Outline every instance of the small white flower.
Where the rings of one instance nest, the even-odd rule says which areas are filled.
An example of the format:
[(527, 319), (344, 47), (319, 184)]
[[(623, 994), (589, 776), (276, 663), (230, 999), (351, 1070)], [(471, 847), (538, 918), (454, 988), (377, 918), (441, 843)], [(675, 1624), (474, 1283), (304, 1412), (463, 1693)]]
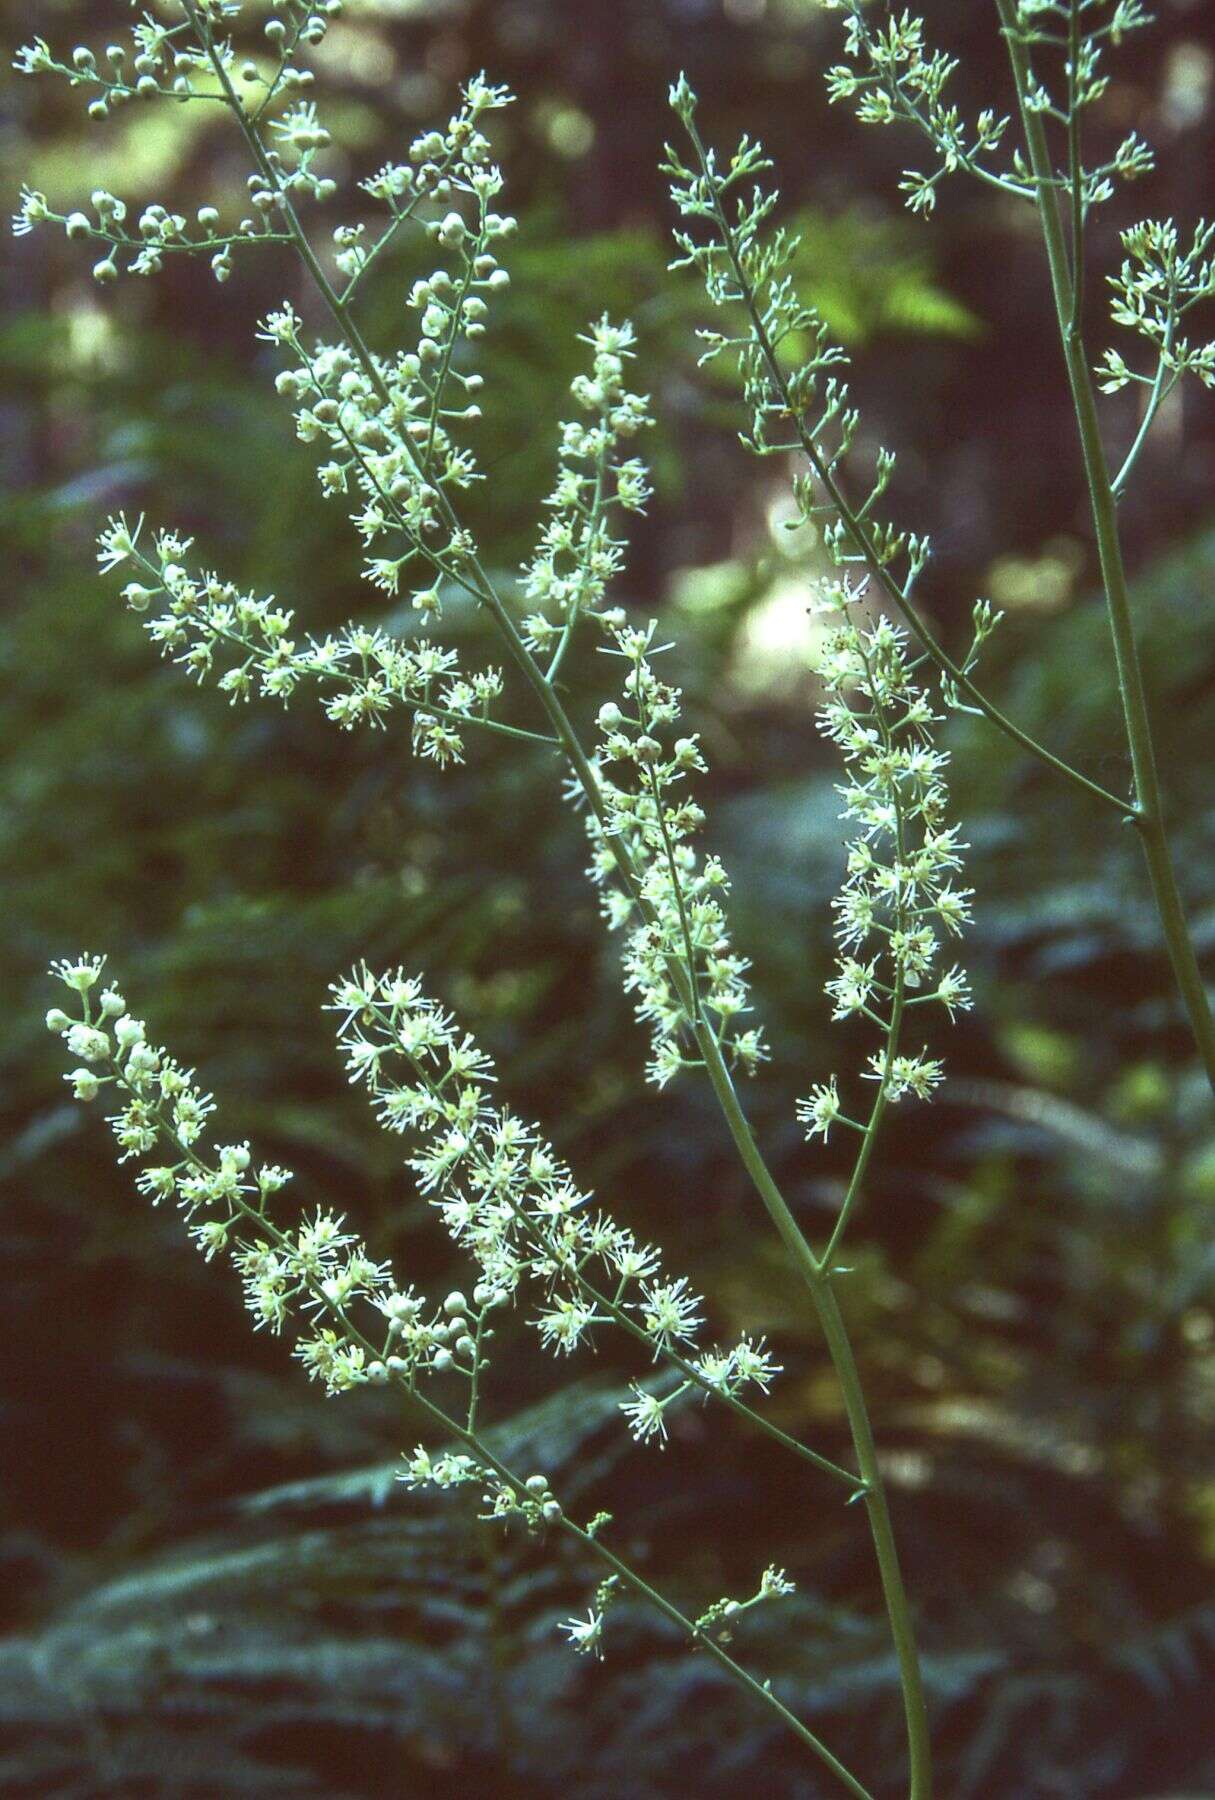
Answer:
[(825, 1143), (832, 1125), (840, 1116), (840, 1102), (836, 1078), (833, 1074), (828, 1083), (814, 1086), (807, 1097), (797, 1103), (796, 1112), (798, 1118), (806, 1127), (807, 1140), (819, 1134)]
[(604, 1614), (591, 1608), (585, 1619), (571, 1618), (561, 1623), (559, 1629), (566, 1633), (572, 1647), (578, 1654), (590, 1654), (599, 1660), (603, 1659), (602, 1640), (604, 1625)]
[(646, 1391), (633, 1384), (631, 1388), (634, 1398), (630, 1401), (621, 1403), (620, 1409), (628, 1422), (630, 1431), (636, 1442), (646, 1442), (653, 1436), (665, 1443), (667, 1433), (665, 1410), (670, 1398), (664, 1399)]

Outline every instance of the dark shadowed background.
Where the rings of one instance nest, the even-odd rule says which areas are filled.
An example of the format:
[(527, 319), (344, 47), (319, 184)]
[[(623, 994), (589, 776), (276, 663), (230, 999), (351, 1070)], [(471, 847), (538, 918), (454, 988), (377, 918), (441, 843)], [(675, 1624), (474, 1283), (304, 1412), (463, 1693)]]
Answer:
[[(49, 232), (8, 244), (0, 264), (4, 578), (0, 710), (0, 1334), (1, 1792), (14, 1795), (654, 1796), (829, 1792), (711, 1668), (622, 1604), (600, 1668), (571, 1657), (553, 1622), (586, 1606), (592, 1577), (393, 1484), (403, 1425), (379, 1395), (324, 1401), (275, 1342), (251, 1335), (232, 1282), (134, 1194), (98, 1117), (70, 1104), (44, 1017), (51, 956), (106, 948), (132, 1005), (220, 1097), (225, 1133), (296, 1169), (299, 1201), (341, 1205), (408, 1276), (443, 1292), (463, 1271), (340, 1067), (321, 1007), (327, 983), (357, 957), (417, 967), (505, 1068), (507, 1089), (614, 1211), (708, 1292), (716, 1330), (767, 1332), (787, 1368), (771, 1410), (834, 1457), (848, 1454), (838, 1393), (803, 1297), (693, 1080), (656, 1097), (583, 872), (584, 846), (545, 759), (474, 741), (467, 767), (442, 776), (413, 762), (400, 732), (342, 736), (307, 702), (237, 711), (163, 664), (93, 569), (94, 532), (120, 506), (195, 534), (202, 557), (322, 630), (377, 613), (341, 510), (323, 507), (253, 324), (286, 293), (315, 317), (296, 271), (269, 251), (241, 258), (227, 287), (180, 261), (155, 280), (96, 291), (78, 247)], [(1031, 215), (956, 184), (926, 226), (900, 211), (896, 180), (920, 148), (827, 108), (820, 75), (839, 53), (838, 22), (807, 0), (360, 0), (317, 59), (339, 175), (367, 174), (450, 108), (456, 82), (482, 67), (521, 96), (495, 137), (522, 225), (485, 355), (484, 484), (472, 507), (491, 567), (511, 572), (529, 548), (584, 323), (604, 309), (636, 320), (658, 492), (635, 537), (621, 600), (660, 613), (712, 764), (709, 836), (736, 876), (735, 935), (751, 957), (775, 1059), (750, 1090), (754, 1119), (804, 1223), (820, 1234), (838, 1200), (846, 1146), (810, 1152), (793, 1123), (792, 1099), (855, 1052), (827, 1018), (831, 896), (842, 875), (834, 766), (815, 736), (805, 601), (814, 548), (783, 533), (789, 470), (744, 455), (733, 392), (695, 367), (696, 288), (666, 274), (670, 212), (659, 174), (668, 81), (685, 66), (714, 139), (762, 135), (803, 238), (796, 279), (852, 350), (865, 437), (899, 449), (893, 511), (936, 543), (923, 598), (951, 644), (982, 593), (1009, 613), (988, 657), (988, 685), (1019, 720), (1109, 786), (1129, 775), (1045, 273)], [(978, 902), (967, 950), (980, 1005), (941, 1040), (952, 1079), (933, 1108), (895, 1112), (876, 1163), (847, 1292), (922, 1630), (943, 1776), (950, 1800), (1150, 1800), (1215, 1792), (1209, 1693), (1215, 1670), (1215, 1155), (1208, 1102), (1170, 986), (1134, 842), (970, 720), (948, 733)], [(901, 1792), (899, 1706), (864, 1522), (769, 1447), (693, 1408), (663, 1453), (631, 1449), (612, 1414), (620, 1386), (643, 1369), (621, 1343), (559, 1369), (517, 1330), (497, 1363), (502, 1440), (587, 1509), (612, 1509), (619, 1540), (694, 1610), (783, 1563), (800, 1594), (739, 1630), (737, 1646), (886, 1797)], [(1194, 388), (1164, 413), (1123, 512), (1179, 855), (1201, 951), (1215, 947), (1214, 397)], [(86, 130), (78, 96), (14, 76), (6, 83), (0, 170), (10, 206), (24, 177), (61, 207), (97, 185), (188, 209), (244, 189), (239, 141), (203, 109), (156, 105)], [(1185, 226), (1213, 206), (1215, 26), (1210, 6), (1162, 0), (1159, 23), (1116, 62), (1099, 129), (1145, 133), (1162, 169), (1098, 216), (1093, 250), (1111, 268), (1121, 225), (1172, 211)], [(959, 100), (1011, 106), (993, 5), (931, 3), (929, 28), (963, 58)], [(101, 48), (126, 4), (51, 0), (4, 24), (5, 61), (29, 32)], [(379, 279), (368, 330), (391, 344), (420, 253), (407, 247)], [(575, 711), (589, 717), (602, 676), (589, 653), (569, 669)], [(1134, 392), (1105, 404), (1111, 445), (1134, 434)], [(1093, 345), (1111, 341), (1097, 278), (1089, 284)]]

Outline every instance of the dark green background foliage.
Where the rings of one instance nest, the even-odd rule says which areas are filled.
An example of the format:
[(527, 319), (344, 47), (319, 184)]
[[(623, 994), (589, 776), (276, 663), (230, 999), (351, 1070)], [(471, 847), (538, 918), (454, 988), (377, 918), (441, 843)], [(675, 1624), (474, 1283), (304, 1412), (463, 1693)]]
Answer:
[[(390, 1479), (405, 1427), (378, 1395), (327, 1403), (245, 1319), (231, 1285), (131, 1191), (96, 1117), (69, 1104), (43, 1023), (51, 955), (108, 947), (134, 1006), (221, 1097), (226, 1132), (297, 1168), (299, 1201), (346, 1207), (379, 1251), (440, 1292), (460, 1270), (339, 1065), (320, 1007), (327, 982), (356, 956), (419, 968), (505, 1067), (513, 1104), (543, 1124), (604, 1201), (706, 1289), (716, 1329), (768, 1332), (788, 1370), (770, 1406), (830, 1455), (847, 1455), (840, 1404), (806, 1306), (694, 1080), (654, 1096), (550, 761), (483, 742), (447, 777), (413, 764), (398, 732), (342, 737), (309, 704), (235, 711), (162, 664), (91, 568), (93, 531), (120, 504), (196, 533), (203, 557), (324, 629), (377, 611), (339, 511), (322, 507), (251, 328), (298, 278), (269, 255), (245, 258), (224, 290), (182, 267), (99, 299), (63, 242), (36, 236), (3, 257), (4, 614), (0, 786), (4, 1520), (0, 1788), (5, 1794), (703, 1796), (826, 1791), (707, 1665), (622, 1605), (602, 1669), (569, 1656), (552, 1622), (586, 1603), (589, 1573), (407, 1494)], [(833, 768), (813, 733), (814, 688), (795, 651), (807, 567), (770, 523), (779, 472), (742, 456), (729, 393), (694, 373), (695, 293), (664, 275), (666, 204), (657, 173), (667, 79), (687, 65), (719, 141), (746, 126), (768, 140), (806, 234), (798, 279), (855, 350), (867, 431), (901, 450), (897, 511), (939, 544), (924, 595), (951, 640), (979, 591), (1009, 606), (988, 682), (1021, 722), (1112, 786), (1126, 781), (1113, 679), (1042, 269), (1026, 219), (957, 188), (928, 228), (909, 225), (892, 195), (908, 146), (827, 113), (818, 73), (837, 54), (834, 22), (796, 0), (367, 2), (330, 41), (331, 121), (358, 174), (386, 159), (479, 66), (523, 95), (499, 139), (522, 224), (510, 297), (490, 338), (478, 525), (496, 569), (519, 563), (545, 490), (578, 328), (605, 307), (635, 317), (656, 414), (657, 499), (637, 534), (623, 600), (662, 613), (711, 762), (710, 835), (736, 875), (736, 936), (753, 957), (775, 1058), (751, 1091), (755, 1119), (805, 1223), (822, 1231), (845, 1165), (799, 1142), (792, 1098), (854, 1052), (826, 1022), (830, 898), (841, 873)], [(1208, 1693), (1215, 1666), (1215, 1323), (1211, 1314), (1215, 1147), (1131, 840), (976, 724), (956, 720), (948, 737), (979, 905), (967, 952), (981, 1003), (945, 1044), (953, 1077), (937, 1106), (896, 1112), (879, 1156), (846, 1288), (926, 1646), (943, 1788), (954, 1800), (1215, 1791)], [(513, 1332), (497, 1362), (500, 1433), (588, 1513), (609, 1504), (622, 1543), (694, 1610), (782, 1561), (800, 1593), (740, 1631), (738, 1646), (886, 1796), (899, 1793), (898, 1702), (864, 1525), (826, 1484), (693, 1408), (663, 1455), (633, 1450), (611, 1415), (617, 1389), (645, 1370), (612, 1339), (570, 1374)], [(1215, 949), (1215, 815), (1212, 810), (1215, 405), (1198, 392), (1163, 425), (1125, 510), (1162, 753), (1200, 949)], [(58, 201), (103, 179), (133, 199), (235, 192), (245, 172), (224, 132), (179, 139), (180, 115), (155, 107), (99, 139), (61, 91), (17, 83), (2, 148), (6, 193), (27, 173)], [(1096, 234), (1107, 258), (1130, 217), (1211, 206), (1195, 174), (1213, 164), (1209, 9), (1165, 0), (1160, 28), (1118, 72), (1104, 115), (1158, 141), (1164, 170)], [(1009, 104), (989, 7), (936, 3), (977, 103)], [(24, 27), (102, 45), (112, 7), (59, 0)], [(372, 337), (390, 342), (412, 265), (405, 254), (379, 283)], [(569, 670), (573, 707), (585, 717), (602, 672), (589, 654)], [(1134, 424), (1121, 395), (1107, 415), (1119, 443)]]

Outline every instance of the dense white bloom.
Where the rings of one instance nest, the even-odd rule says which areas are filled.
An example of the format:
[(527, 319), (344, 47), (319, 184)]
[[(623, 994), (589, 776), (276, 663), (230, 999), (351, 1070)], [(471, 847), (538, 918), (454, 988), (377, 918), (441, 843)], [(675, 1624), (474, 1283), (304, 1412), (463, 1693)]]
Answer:
[[(737, 1066), (750, 1073), (768, 1055), (760, 1031), (745, 1022), (751, 1003), (745, 975), (750, 964), (732, 948), (724, 908), (730, 878), (717, 856), (699, 857), (691, 840), (705, 821), (701, 807), (682, 791), (689, 775), (705, 768), (697, 740), (684, 734), (667, 743), (680, 717), (680, 691), (659, 679), (653, 668), (655, 624), (614, 630), (611, 654), (625, 661), (622, 701), (608, 701), (600, 710), (599, 784), (605, 816), (587, 812), (586, 823), (594, 854), (588, 875), (602, 889), (602, 911), (610, 929), (625, 929), (624, 967), (626, 991), (636, 994), (636, 1015), (651, 1031), (652, 1052), (647, 1075), (660, 1088), (699, 1054), (693, 1040), (696, 1027), (709, 1030)], [(627, 884), (620, 860), (634, 879)]]
[(637, 459), (618, 456), (619, 443), (653, 422), (647, 411), (647, 397), (630, 392), (625, 385), (626, 362), (633, 356), (634, 331), (630, 323), (612, 324), (606, 314), (580, 338), (593, 352), (592, 373), (575, 376), (571, 389), (575, 402), (594, 421), (570, 420), (561, 427), (558, 481), (545, 503), (550, 515), (531, 561), (523, 566), (523, 592), (537, 607), (524, 623), (525, 642), (537, 652), (554, 650), (549, 673), (555, 673), (578, 618), (592, 615), (609, 628), (619, 615), (603, 609), (607, 587), (623, 564), (624, 542), (611, 531), (612, 509), (641, 512), (650, 495), (646, 466)]
[[(421, 982), (398, 969), (377, 975), (363, 964), (330, 990), (350, 1079), (367, 1086), (385, 1126), (416, 1140), (408, 1162), (456, 1242), (473, 1257), (479, 1272), (472, 1303), (481, 1315), (510, 1301), (526, 1278), (538, 1282), (545, 1297), (532, 1322), (546, 1350), (568, 1355), (587, 1341), (593, 1328), (609, 1321), (614, 1307), (636, 1321), (658, 1354), (693, 1341), (700, 1326), (699, 1301), (685, 1278), (662, 1279), (659, 1253), (590, 1205), (591, 1200), (539, 1132), (493, 1100), (493, 1065), (443, 1008), (423, 994)], [(701, 1375), (702, 1384), (730, 1394), (749, 1382), (765, 1388), (777, 1369), (762, 1347), (744, 1339), (716, 1379)], [(447, 1311), (464, 1309), (463, 1294), (449, 1297)], [(413, 1303), (399, 1300), (388, 1311), (410, 1312)], [(600, 1302), (600, 1291), (616, 1299)]]
[(425, 642), (408, 644), (382, 630), (353, 625), (323, 640), (295, 637), (293, 611), (241, 590), (212, 571), (190, 567), (191, 541), (167, 530), (156, 534), (147, 552), (141, 545), (141, 529), (117, 518), (100, 535), (100, 559), (104, 569), (134, 562), (143, 577), (123, 590), (128, 605), (140, 614), (153, 641), (200, 682), (212, 675), (233, 704), (259, 696), (287, 702), (301, 683), (311, 683), (319, 692), (327, 717), (344, 729), (382, 725), (390, 712), (403, 705), (412, 715), (411, 739), (417, 755), (444, 765), (464, 759), (464, 728), (491, 725), (490, 707), (502, 692), (501, 672), (491, 667), (462, 678), (454, 651)]

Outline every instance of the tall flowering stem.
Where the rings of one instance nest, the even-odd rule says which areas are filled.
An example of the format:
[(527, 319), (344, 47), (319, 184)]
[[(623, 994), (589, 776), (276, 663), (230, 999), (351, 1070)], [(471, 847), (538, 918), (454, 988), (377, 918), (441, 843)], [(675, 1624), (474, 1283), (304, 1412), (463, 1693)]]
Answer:
[(1111, 279), (1114, 321), (1147, 341), (1156, 362), (1152, 373), (1137, 372), (1117, 350), (1107, 349), (1096, 375), (1104, 393), (1135, 383), (1145, 388), (1144, 416), (1116, 473), (1108, 460), (1085, 336), (1087, 226), (1094, 209), (1110, 201), (1118, 184), (1135, 181), (1154, 167), (1153, 152), (1133, 130), (1106, 161), (1089, 165), (1084, 156), (1084, 117), (1109, 86), (1100, 58), (1150, 21), (1139, 0), (995, 0), (1011, 68), (1024, 144), (1008, 169), (993, 168), (990, 159), (1009, 123), (986, 113), (971, 129), (943, 96), (955, 60), (926, 46), (923, 22), (907, 11), (876, 30), (856, 0), (845, 0), (847, 60), (828, 77), (831, 99), (853, 100), (863, 123), (907, 123), (931, 142), (938, 161), (932, 174), (909, 174), (902, 185), (913, 210), (930, 211), (940, 181), (959, 170), (977, 176), (1034, 205), (1039, 214), (1058, 328), (1083, 460), (1133, 778), (1133, 795), (1117, 804), (1138, 834), (1174, 979), (1209, 1080), (1215, 1090), (1215, 1023), (1181, 898), (1166, 823), (1147, 698), (1118, 524), (1118, 504), (1165, 398), (1188, 374), (1215, 386), (1215, 342), (1195, 341), (1184, 332), (1191, 309), (1215, 296), (1215, 227), (1199, 222), (1186, 249), (1172, 221), (1145, 221), (1122, 234), (1127, 260)]

